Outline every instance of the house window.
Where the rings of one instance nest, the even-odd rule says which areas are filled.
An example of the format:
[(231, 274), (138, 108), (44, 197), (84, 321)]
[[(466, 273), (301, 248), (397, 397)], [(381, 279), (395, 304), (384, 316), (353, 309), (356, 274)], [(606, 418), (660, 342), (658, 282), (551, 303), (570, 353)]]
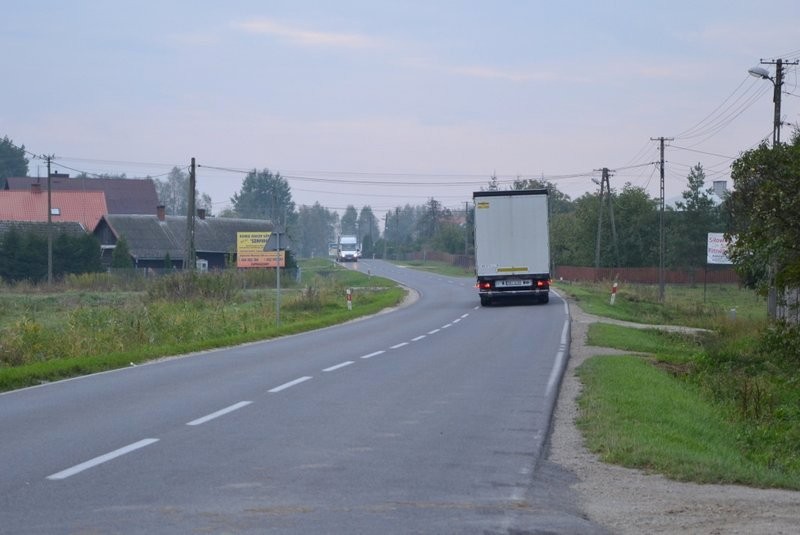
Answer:
[(59, 216), (61, 215), (60, 208), (54, 208), (56, 207), (52, 208), (51, 209), (51, 216)]

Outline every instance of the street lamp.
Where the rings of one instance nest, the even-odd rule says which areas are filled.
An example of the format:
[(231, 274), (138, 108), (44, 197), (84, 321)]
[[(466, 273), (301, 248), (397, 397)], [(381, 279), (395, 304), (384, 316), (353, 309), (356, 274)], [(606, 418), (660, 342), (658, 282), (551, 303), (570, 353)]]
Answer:
[(766, 80), (768, 80), (773, 84), (774, 90), (773, 98), (774, 106), (773, 135), (773, 149), (780, 141), (780, 134), (781, 122), (780, 118), (781, 102), (781, 92), (783, 68), (782, 59), (775, 60), (776, 68), (776, 75), (773, 79), (765, 68), (756, 66), (749, 69), (748, 73), (752, 76)]
[[(773, 136), (772, 146), (774, 150), (780, 142), (780, 130), (781, 124), (780, 117), (782, 76), (783, 70), (782, 59), (775, 60), (776, 70), (776, 74), (774, 78), (770, 76), (769, 71), (762, 67), (757, 66), (749, 69), (748, 73), (752, 76), (770, 81), (773, 85), (774, 89), (773, 99), (774, 105)], [(774, 280), (775, 270), (774, 262), (770, 261), (767, 267), (769, 280), (767, 303), (768, 313), (768, 318), (775, 318), (777, 314), (777, 291)]]

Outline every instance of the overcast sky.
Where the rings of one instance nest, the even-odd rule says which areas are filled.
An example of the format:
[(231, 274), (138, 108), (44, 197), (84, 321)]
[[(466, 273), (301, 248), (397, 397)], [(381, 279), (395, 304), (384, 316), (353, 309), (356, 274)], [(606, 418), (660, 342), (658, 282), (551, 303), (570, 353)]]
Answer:
[[(771, 137), (773, 116), (772, 83), (746, 74), (762, 60), (800, 58), (800, 4), (797, 0), (616, 2), (377, 0), (162, 1), (3, 0), (0, 21), (0, 96), (0, 132), (35, 154), (56, 154), (59, 172), (124, 173), (129, 177), (158, 176), (198, 159), (198, 189), (212, 196), (215, 213), (225, 208), (245, 177), (241, 170), (267, 168), (288, 178), (297, 205), (319, 203), (334, 210), (371, 205), (379, 219), (394, 206), (425, 203), (431, 196), (451, 208), (463, 207), (494, 173), (505, 184), (517, 177), (549, 179), (573, 198), (598, 189), (591, 179), (602, 166), (615, 170), (610, 185), (620, 189), (627, 181), (659, 196), (658, 145), (650, 137), (675, 137), (666, 148), (666, 198), (675, 198), (684, 189), (690, 167), (701, 162), (710, 180), (729, 180), (729, 164), (742, 152)], [(782, 114), (787, 123), (800, 123), (798, 67), (786, 67)], [(31, 160), (31, 175), (46, 174), (43, 162)], [(786, 126), (781, 136), (788, 141), (793, 127)]]

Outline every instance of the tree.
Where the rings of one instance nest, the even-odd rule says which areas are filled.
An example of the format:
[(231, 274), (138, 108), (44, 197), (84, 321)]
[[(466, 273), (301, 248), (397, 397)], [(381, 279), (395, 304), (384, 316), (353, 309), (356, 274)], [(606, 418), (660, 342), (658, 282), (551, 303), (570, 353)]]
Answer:
[(73, 236), (61, 232), (53, 243), (53, 272), (56, 277), (61, 277), (66, 274), (76, 274), (98, 272), (102, 271), (101, 254), (101, 247), (99, 241), (92, 235)]
[(260, 171), (254, 169), (244, 178), (241, 190), (231, 198), (234, 211), (242, 218), (263, 219), (271, 221), (278, 225), (291, 225), (295, 218), (295, 207), (288, 182), (278, 173), (273, 174), (267, 169)]
[(442, 220), (451, 216), (450, 211), (442, 208), (441, 203), (433, 198), (431, 198), (422, 209), (416, 222), (417, 234), (421, 240), (432, 240), (440, 230)]
[[(155, 184), (159, 202), (165, 206), (166, 214), (183, 216), (187, 215), (188, 209), (189, 185), (189, 173), (177, 167), (173, 167), (165, 180), (155, 179)], [(210, 216), (212, 207), (211, 197), (207, 193), (195, 192), (195, 206), (206, 210)]]
[(441, 223), (439, 230), (430, 243), (431, 247), (435, 250), (442, 251), (452, 254), (464, 254), (465, 229), (462, 226), (452, 222), (447, 221)]
[(733, 163), (731, 177), (734, 183), (734, 188), (726, 203), (731, 225), (725, 237), (730, 241), (729, 255), (748, 286), (765, 289), (769, 286), (795, 288), (800, 287), (800, 219), (797, 215), (800, 209), (800, 131), (796, 131), (790, 144), (780, 143), (770, 148), (763, 142), (758, 148), (747, 151)]
[(112, 254), (111, 268), (130, 269), (134, 267), (127, 241), (123, 237), (120, 237), (117, 242)]
[(527, 179), (517, 178), (512, 184), (512, 190), (546, 189), (548, 192), (551, 215), (556, 214), (569, 212), (574, 209), (569, 196), (559, 190), (556, 185), (549, 181), (536, 179)]
[(305, 258), (327, 256), (328, 252), (328, 244), (335, 239), (335, 229), (338, 218), (338, 214), (327, 209), (317, 202), (312, 206), (301, 206), (298, 211), (296, 239), (295, 245), (300, 256)]
[(17, 147), (6, 135), (0, 142), (0, 182), (6, 178), (18, 176), (21, 177), (27, 176), (28, 172), (28, 165), (29, 161), (26, 157), (26, 153), (24, 145)]
[(713, 189), (704, 189), (705, 181), (705, 175), (702, 165), (698, 164), (691, 169), (687, 177), (688, 189), (682, 192), (683, 201), (676, 202), (676, 211), (671, 213), (668, 235), (667, 263), (671, 266), (686, 268), (696, 268), (705, 265), (707, 256), (707, 237), (709, 232), (723, 231), (719, 210), (712, 197)]
[(348, 205), (344, 213), (341, 218), (341, 235), (357, 235), (358, 213), (353, 205)]
[(386, 226), (384, 234), (384, 238), (394, 251), (395, 255), (399, 253), (410, 249), (416, 238), (416, 234), (415, 229), (417, 225), (417, 210), (408, 204), (404, 207), (396, 207), (394, 211), (387, 213)]
[[(650, 197), (644, 188), (625, 183), (622, 191), (618, 194), (612, 190), (611, 200), (614, 204), (614, 211), (617, 234), (618, 265), (622, 267), (646, 267), (658, 265), (658, 201)], [(613, 248), (612, 237), (610, 223), (602, 225), (606, 234), (602, 242), (609, 245), (604, 250), (605, 254), (617, 253)]]
[(118, 174), (111, 173), (89, 174), (85, 172), (80, 172), (74, 177), (77, 179), (126, 179), (127, 177), (126, 173), (122, 173)]

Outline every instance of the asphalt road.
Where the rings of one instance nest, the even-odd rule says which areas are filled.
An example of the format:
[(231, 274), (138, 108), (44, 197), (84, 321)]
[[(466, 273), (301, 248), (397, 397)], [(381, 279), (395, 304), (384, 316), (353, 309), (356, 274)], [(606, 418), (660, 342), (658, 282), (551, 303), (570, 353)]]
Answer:
[(416, 302), (387, 313), (320, 331), (182, 357), (0, 395), (0, 533), (454, 533), (602, 533), (583, 517), (568, 487), (574, 477), (548, 463), (544, 454), (550, 419), (568, 349), (568, 309), (556, 295), (548, 305), (480, 307), (472, 279), (440, 277), (375, 261), (361, 261), (357, 269), (397, 279), (420, 294)]

